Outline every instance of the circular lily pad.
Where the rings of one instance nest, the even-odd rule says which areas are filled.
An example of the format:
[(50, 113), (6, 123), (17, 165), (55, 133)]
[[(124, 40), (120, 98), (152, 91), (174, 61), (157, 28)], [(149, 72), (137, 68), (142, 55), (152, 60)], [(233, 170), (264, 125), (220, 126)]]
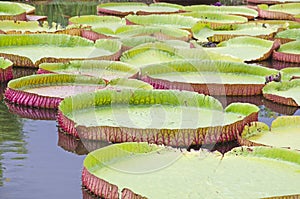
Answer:
[(76, 36), (80, 36), (82, 31), (79, 27), (69, 26), (67, 28), (63, 28), (57, 24), (54, 23), (50, 25), (46, 22), (44, 22), (41, 24), (37, 21), (20, 21), (16, 22), (11, 20), (2, 20), (4, 21), (0, 21), (0, 31), (4, 34), (33, 34), (48, 33), (67, 34)]
[(298, 67), (287, 67), (289, 68), (285, 68), (280, 71), (283, 73), (287, 80), (298, 79), (300, 79), (300, 68)]
[(190, 6), (185, 6), (184, 9), (186, 11), (198, 12), (203, 13), (215, 13), (215, 15), (220, 14), (225, 14), (241, 16), (247, 17), (249, 19), (253, 19), (257, 17), (258, 16), (258, 12), (256, 10), (249, 8), (245, 6), (221, 6), (203, 5), (194, 5)]
[(219, 61), (213, 61), (209, 60), (205, 61), (199, 60), (179, 60), (165, 63), (147, 65), (141, 69), (141, 79), (149, 83), (159, 89), (175, 89), (193, 91), (205, 94), (214, 95), (240, 95), (244, 96), (249, 95), (260, 95), (265, 82), (265, 76), (278, 73), (278, 70), (270, 69), (256, 65), (252, 65), (243, 63)]
[(216, 43), (228, 40), (232, 38), (243, 36), (251, 36), (260, 38), (265, 39), (272, 39), (278, 31), (278, 27), (274, 26), (268, 27), (267, 28), (266, 23), (257, 23), (255, 24), (251, 22), (243, 24), (233, 24), (229, 27), (225, 29), (215, 29), (208, 25), (204, 25), (203, 23), (198, 23), (194, 26), (193, 26), (192, 30), (194, 38), (195, 38), (200, 41), (205, 41), (216, 42)]
[(300, 28), (296, 29), (290, 29), (280, 32), (276, 34), (275, 38), (279, 38), (281, 41), (281, 43), (286, 43), (291, 41), (300, 40)]
[(13, 77), (13, 71), (12, 67), (13, 63), (9, 60), (5, 59), (2, 57), (0, 57), (0, 82), (5, 82), (12, 79)]
[(279, 47), (279, 49), (273, 52), (273, 59), (281, 61), (288, 62), (300, 63), (300, 40), (296, 40), (296, 41), (289, 42), (284, 44)]
[(66, 97), (80, 93), (85, 92), (89, 92), (105, 88), (105, 83), (102, 79), (93, 77), (89, 77), (76, 75), (56, 74), (43, 74), (41, 75), (33, 75), (20, 78), (10, 81), (8, 85), (7, 89), (5, 93), (5, 98), (10, 102), (22, 105), (35, 107), (46, 108), (57, 108), (60, 102)]
[(222, 54), (229, 55), (240, 58), (245, 61), (249, 62), (254, 61), (259, 61), (266, 60), (272, 53), (273, 49), (275, 49), (280, 45), (275, 41), (270, 41), (254, 37), (242, 36), (243, 37), (238, 37), (227, 40), (218, 44), (217, 48), (208, 48), (205, 50), (215, 52)]
[(298, 0), (247, 0), (248, 3), (261, 4), (275, 4), (290, 3), (299, 3), (300, 1)]
[(132, 2), (118, 2), (116, 3), (103, 3), (97, 6), (98, 14), (103, 15), (108, 15), (125, 16), (131, 14), (143, 15), (146, 14), (170, 14), (175, 13), (182, 12), (183, 6), (177, 5), (178, 4), (161, 3), (157, 3), (148, 5), (144, 3)]
[(38, 73), (50, 73), (69, 74), (73, 74), (90, 76), (99, 77), (107, 81), (118, 78), (136, 78), (139, 71), (138, 69), (126, 63), (116, 61), (98, 60), (85, 60), (83, 61), (71, 61), (68, 63), (44, 63), (39, 65)]
[(300, 126), (300, 116), (280, 116), (273, 121), (270, 129), (266, 124), (259, 122), (254, 122), (249, 126), (245, 126), (244, 130), (238, 140), (240, 144), (250, 146), (256, 145), (278, 147), (290, 148), (293, 149), (300, 150), (300, 134), (299, 130)]
[(95, 59), (102, 59), (115, 60), (120, 57), (121, 43), (116, 40), (97, 40), (95, 44), (91, 41), (80, 37), (61, 34), (41, 34), (25, 35), (21, 35), (0, 35), (0, 56), (8, 58), (13, 62), (15, 66), (36, 67), (41, 63), (46, 62), (64, 62), (72, 60)]
[(109, 146), (92, 152), (88, 154), (84, 161), (82, 176), (82, 182), (83, 186), (96, 195), (102, 198), (172, 198), (176, 199), (189, 198), (243, 198), (246, 196), (249, 198), (263, 198), (267, 197), (274, 198), (297, 197), (299, 196), (300, 158), (300, 152), (282, 149), (262, 147), (242, 148), (235, 148), (223, 156), (218, 152), (210, 153), (204, 150), (198, 151), (188, 152), (156, 145), (149, 145), (145, 143), (124, 143)]
[(282, 4), (278, 4), (269, 6), (265, 4), (262, 4), (257, 6), (258, 8), (259, 17), (269, 19), (291, 20), (295, 20), (295, 16), (300, 14), (300, 3), (286, 3)]
[(155, 15), (147, 15), (143, 16), (135, 15), (129, 15), (124, 18), (126, 19), (128, 24), (135, 24), (149, 26), (147, 25), (163, 26), (177, 28), (189, 30), (196, 24), (198, 20), (195, 18), (188, 16), (184, 16), (176, 14), (168, 15), (157, 15), (153, 14)]
[(291, 106), (300, 106), (300, 94), (299, 96), (300, 90), (300, 80), (293, 80), (293, 81), (273, 82), (268, 83), (263, 89), (262, 92), (263, 92), (263, 96), (267, 99), (273, 101), (277, 103), (283, 104)]
[(255, 105), (240, 103), (234, 103), (229, 105), (224, 111), (219, 101), (211, 97), (193, 92), (165, 90), (120, 89), (122, 90), (104, 90), (97, 92), (67, 98), (59, 105), (58, 119), (60, 127), (65, 131), (73, 135), (84, 139), (101, 140), (114, 142), (147, 141), (151, 143), (157, 143), (175, 146), (189, 146), (192, 144), (206, 144), (229, 141), (236, 139), (236, 134), (242, 131), (244, 125), (251, 121), (256, 121), (258, 109)]
[(0, 20), (16, 20), (25, 21), (26, 19), (26, 10), (20, 4), (16, 3), (1, 1), (0, 4)]

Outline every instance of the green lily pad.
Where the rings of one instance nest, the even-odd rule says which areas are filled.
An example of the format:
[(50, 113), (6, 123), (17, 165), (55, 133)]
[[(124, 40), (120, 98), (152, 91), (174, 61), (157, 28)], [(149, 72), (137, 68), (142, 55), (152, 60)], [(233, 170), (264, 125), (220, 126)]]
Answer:
[(266, 39), (272, 39), (277, 32), (279, 27), (275, 26), (267, 27), (265, 23), (256, 23), (256, 24), (249, 22), (251, 23), (239, 24), (235, 24), (231, 25), (228, 29), (223, 30), (216, 30), (210, 26), (209, 25), (205, 25), (202, 23), (198, 23), (194, 26), (192, 27), (193, 37), (200, 41), (204, 41), (219, 42), (225, 41), (232, 38), (243, 36), (251, 36)]
[(130, 23), (142, 25), (149, 26), (147, 25), (163, 26), (177, 28), (189, 30), (196, 24), (198, 20), (195, 18), (188, 16), (184, 16), (176, 14), (171, 14), (173, 15), (147, 15), (143, 16), (133, 15), (129, 15), (125, 17), (129, 24)]
[(265, 4), (258, 5), (258, 11), (259, 15), (261, 18), (272, 19), (278, 19), (291, 20), (295, 20), (295, 15), (299, 15), (300, 13), (300, 3), (287, 3), (283, 4), (278, 4), (269, 6)]
[(42, 27), (38, 21), (20, 21), (16, 22), (11, 20), (2, 20), (4, 21), (0, 21), (0, 32), (2, 32), (6, 34), (31, 34), (36, 33), (34, 34), (41, 33), (53, 33), (68, 34), (78, 36), (82, 35), (81, 34), (81, 30), (78, 28), (73, 26), (68, 26), (67, 28), (63, 28), (54, 23), (51, 24), (51, 27), (47, 22), (43, 22)]
[(225, 14), (209, 13), (203, 12), (205, 13), (199, 12), (185, 12), (187, 13), (183, 13), (180, 15), (186, 16), (190, 16), (196, 18), (198, 21), (198, 23), (205, 24), (209, 24), (211, 27), (216, 28), (224, 27), (225, 25), (240, 24), (248, 22), (248, 20), (246, 17), (231, 15)]
[(296, 40), (300, 40), (300, 28), (296, 29), (290, 29), (280, 32), (276, 34), (275, 38), (277, 38), (281, 39), (282, 43), (286, 43), (287, 42)]
[(0, 20), (18, 20), (25, 21), (26, 19), (26, 11), (21, 5), (17, 3), (7, 2), (2, 2), (1, 0), (0, 5)]
[(73, 74), (90, 76), (99, 77), (107, 81), (118, 78), (131, 78), (136, 77), (138, 73), (138, 69), (128, 64), (121, 62), (116, 61), (96, 60), (86, 60), (82, 61), (72, 61), (68, 63), (44, 63), (39, 65), (39, 69), (38, 73), (50, 73), (69, 74)]
[(9, 60), (5, 59), (2, 57), (0, 57), (0, 82), (5, 82), (12, 79), (13, 77), (13, 71), (12, 67), (13, 63)]
[(57, 108), (59, 104), (65, 97), (73, 95), (84, 92), (89, 92), (105, 88), (105, 81), (99, 78), (82, 76), (78, 75), (56, 74), (44, 74), (40, 75), (33, 75), (20, 78), (9, 81), (7, 89), (5, 93), (5, 98), (10, 102), (26, 106), (46, 108)]
[[(204, 150), (198, 151), (188, 152), (156, 145), (149, 145), (145, 143), (123, 143), (109, 146), (92, 152), (88, 154), (84, 161), (84, 168), (82, 174), (82, 184), (91, 192), (103, 198), (123, 198), (126, 196), (140, 198), (232, 198), (259, 198), (270, 197), (274, 198), (292, 195), (299, 196), (300, 158), (300, 153), (295, 151), (284, 149), (261, 147), (255, 147), (249, 148), (245, 147), (235, 148), (223, 156), (219, 153), (210, 153)], [(164, 187), (167, 182), (168, 186)]]
[(183, 6), (177, 5), (178, 4), (163, 3), (157, 3), (148, 5), (144, 3), (132, 2), (118, 2), (116, 3), (103, 3), (97, 6), (98, 13), (102, 15), (110, 15), (125, 16), (129, 14), (138, 14), (136, 15), (145, 14), (164, 14), (177, 13), (183, 10)]
[(225, 14), (236, 15), (240, 16), (244, 16), (250, 19), (256, 18), (258, 16), (258, 12), (256, 10), (243, 6), (220, 6), (202, 5), (193, 5), (191, 6), (186, 6), (185, 5), (184, 10), (189, 11), (205, 13)]
[(72, 60), (77, 59), (108, 59), (114, 60), (119, 58), (121, 47), (121, 43), (116, 40), (98, 40), (95, 44), (91, 41), (80, 37), (61, 34), (35, 34), (33, 35), (0, 35), (0, 56), (8, 58), (13, 62), (15, 66), (37, 67), (40, 63), (47, 62), (63, 62)]
[(193, 92), (182, 91), (162, 90), (123, 89), (121, 90), (104, 90), (97, 92), (67, 98), (60, 104), (58, 116), (59, 124), (66, 132), (84, 139), (105, 140), (115, 142), (142, 141), (178, 146), (188, 146), (192, 144), (199, 144), (220, 142), (232, 140), (236, 138), (236, 133), (242, 129), (244, 125), (250, 121), (257, 121), (257, 113), (259, 109), (255, 105), (240, 103), (234, 103), (229, 105), (224, 111), (219, 101), (211, 97)]
[(229, 55), (243, 59), (243, 60), (248, 62), (255, 61), (259, 61), (267, 59), (271, 54), (273, 50), (277, 44), (276, 42), (266, 40), (254, 37), (242, 36), (244, 37), (236, 37), (223, 42), (219, 43), (217, 48), (207, 48), (206, 50), (209, 52), (216, 52), (222, 54)]
[(298, 67), (287, 67), (289, 68), (285, 68), (281, 69), (281, 71), (284, 75), (286, 78), (286, 80), (296, 79), (300, 78), (300, 68)]
[(154, 88), (149, 84), (140, 80), (135, 79), (119, 78), (115, 78), (117, 79), (112, 79), (112, 80), (108, 82), (107, 87), (106, 85), (105, 89), (110, 90), (114, 90), (131, 89), (140, 89), (151, 90)]
[(280, 147), (289, 148), (293, 149), (300, 150), (300, 138), (299, 134), (300, 122), (300, 116), (280, 116), (273, 121), (270, 129), (266, 124), (259, 122), (253, 122), (250, 126), (246, 126), (239, 140), (241, 144), (252, 145), (260, 145), (276, 147)]
[(141, 69), (141, 75), (140, 79), (149, 83), (158, 89), (172, 89), (187, 90), (212, 95), (256, 95), (261, 94), (261, 90), (265, 83), (265, 76), (277, 74), (277, 70), (267, 68), (256, 65), (252, 65), (243, 63), (206, 60), (180, 60), (164, 63), (147, 65)]
[(275, 4), (290, 3), (299, 3), (299, 0), (249, 0), (246, 2), (250, 3), (259, 4)]
[(265, 98), (275, 102), (278, 103), (287, 105), (292, 106), (300, 106), (300, 97), (299, 93), (300, 89), (300, 80), (293, 80), (293, 81), (273, 82), (268, 83), (263, 89), (263, 94)]
[(296, 41), (289, 42), (284, 44), (279, 47), (279, 49), (273, 52), (273, 59), (281, 61), (288, 62), (300, 63), (300, 40), (296, 40)]

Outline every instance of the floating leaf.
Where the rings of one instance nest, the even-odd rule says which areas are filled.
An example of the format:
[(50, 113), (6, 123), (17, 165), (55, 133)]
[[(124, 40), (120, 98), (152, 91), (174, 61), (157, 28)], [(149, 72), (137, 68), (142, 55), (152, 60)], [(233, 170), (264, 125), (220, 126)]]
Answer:
[(168, 14), (181, 12), (183, 8), (182, 6), (176, 4), (164, 3), (158, 3), (147, 5), (146, 3), (130, 2), (119, 2), (115, 3), (103, 3), (97, 6), (98, 14), (104, 15), (108, 15), (125, 16), (131, 14), (143, 15), (144, 14)]
[(105, 83), (102, 79), (93, 77), (89, 77), (76, 75), (56, 74), (45, 74), (41, 75), (33, 75), (20, 78), (13, 80), (8, 83), (8, 87), (5, 93), (5, 98), (10, 102), (26, 106), (45, 108), (57, 108), (59, 104), (65, 97), (73, 95), (84, 92), (94, 91), (105, 87)]
[(273, 52), (273, 59), (281, 61), (288, 62), (300, 63), (300, 40), (296, 40), (296, 41), (289, 42), (282, 45), (280, 47), (278, 50)]
[(267, 59), (271, 54), (274, 48), (275, 48), (279, 45), (275, 42), (266, 40), (258, 38), (245, 36), (243, 37), (236, 37), (220, 43), (217, 48), (209, 48), (205, 49), (208, 51), (215, 52), (222, 54), (234, 56), (242, 59), (249, 62), (252, 61), (259, 61)]
[(277, 103), (283, 104), (291, 106), (300, 106), (300, 98), (299, 94), (300, 88), (300, 80), (293, 80), (293, 81), (273, 82), (268, 83), (263, 89), (263, 96), (267, 99)]
[(232, 95), (236, 96), (241, 95), (245, 96), (248, 95), (256, 95), (260, 94), (265, 82), (265, 76), (278, 73), (278, 70), (270, 69), (256, 65), (252, 65), (243, 63), (206, 60), (179, 60), (164, 63), (147, 65), (141, 69), (141, 79), (149, 83), (158, 89), (173, 89), (193, 91), (205, 94), (214, 95)]
[(13, 63), (9, 60), (5, 59), (2, 57), (0, 57), (0, 82), (5, 82), (12, 79), (13, 77), (13, 71), (12, 67)]
[[(277, 198), (282, 198), (299, 197), (300, 157), (299, 152), (282, 149), (259, 147), (254, 147), (250, 148), (244, 147), (236, 148), (227, 153), (222, 156), (218, 153), (209, 153), (203, 150), (199, 151), (188, 152), (156, 145), (149, 145), (145, 143), (123, 143), (109, 146), (92, 152), (88, 155), (84, 161), (84, 168), (82, 174), (82, 183), (89, 191), (102, 198), (195, 198), (243, 198), (246, 196), (250, 198), (262, 198), (266, 197)], [(164, 187), (167, 183), (168, 187)], [(261, 179), (263, 175), (264, 180)]]
[(190, 6), (186, 6), (185, 5), (184, 10), (189, 11), (205, 13), (215, 13), (216, 15), (219, 14), (226, 14), (242, 16), (246, 17), (250, 19), (256, 18), (258, 16), (258, 12), (256, 10), (243, 6), (221, 6), (203, 5), (194, 5)]
[(192, 144), (201, 144), (221, 142), (233, 140), (246, 123), (257, 120), (257, 113), (259, 109), (255, 105), (239, 103), (230, 104), (224, 111), (219, 101), (211, 97), (193, 92), (164, 90), (158, 90), (124, 89), (122, 90), (104, 90), (97, 92), (67, 98), (60, 104), (58, 116), (59, 124), (66, 132), (84, 139), (104, 140), (114, 142), (145, 141), (170, 145), (175, 146), (188, 146)]
[(15, 66), (37, 67), (40, 63), (47, 62), (64, 62), (76, 59), (104, 59), (115, 60), (120, 56), (121, 44), (118, 40), (98, 40), (95, 44), (91, 41), (80, 37), (72, 36), (61, 34), (35, 34), (33, 35), (0, 35), (0, 55), (9, 59), (13, 62)]
[(260, 145), (276, 147), (281, 147), (295, 149), (300, 150), (300, 134), (299, 130), (300, 126), (300, 116), (280, 116), (273, 121), (270, 129), (266, 124), (259, 122), (253, 122), (250, 126), (246, 126), (243, 132), (239, 138), (240, 144), (251, 146), (256, 145)]
[(25, 21), (26, 19), (26, 10), (21, 5), (21, 4), (9, 2), (5, 2), (1, 1), (0, 4), (0, 20), (16, 20)]
[(121, 62), (116, 61), (96, 60), (86, 60), (84, 61), (72, 61), (68, 63), (44, 63), (39, 65), (39, 69), (38, 73), (50, 73), (69, 74), (73, 74), (90, 76), (99, 77), (108, 81), (118, 78), (132, 78), (137, 77), (138, 69), (128, 64)]
[(295, 20), (295, 15), (296, 15), (300, 14), (300, 3), (287, 3), (283, 4), (278, 4), (269, 6), (265, 4), (262, 4), (257, 6), (258, 8), (259, 17), (268, 19)]

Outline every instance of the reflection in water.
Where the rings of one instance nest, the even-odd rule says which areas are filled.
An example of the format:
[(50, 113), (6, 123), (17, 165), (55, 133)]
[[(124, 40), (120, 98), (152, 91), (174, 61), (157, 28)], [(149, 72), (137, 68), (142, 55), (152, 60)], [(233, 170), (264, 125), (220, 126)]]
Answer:
[(22, 132), (22, 126), (23, 128), (22, 120), (20, 119), (16, 116), (10, 113), (9, 112), (7, 108), (1, 100), (0, 105), (0, 185), (3, 185), (3, 176), (2, 169), (5, 169), (6, 165), (2, 165), (4, 159), (8, 159), (8, 163), (9, 162), (7, 166), (17, 166), (22, 165), (22, 160), (26, 158), (27, 151), (26, 147), (26, 143), (24, 140), (24, 135)]
[(22, 77), (31, 75), (36, 74), (37, 69), (36, 68), (32, 68), (18, 67), (13, 67), (13, 77), (14, 79)]

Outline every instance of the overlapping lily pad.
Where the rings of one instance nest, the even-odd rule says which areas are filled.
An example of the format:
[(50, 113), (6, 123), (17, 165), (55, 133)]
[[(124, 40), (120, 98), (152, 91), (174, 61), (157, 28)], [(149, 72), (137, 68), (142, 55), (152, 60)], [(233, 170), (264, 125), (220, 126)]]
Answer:
[(278, 27), (275, 26), (267, 27), (265, 23), (257, 23), (233, 24), (229, 27), (223, 30), (223, 29), (219, 30), (212, 27), (208, 25), (204, 25), (203, 23), (197, 23), (192, 29), (193, 34), (194, 38), (195, 38), (200, 41), (204, 41), (208, 40), (212, 42), (221, 42), (235, 37), (244, 36), (251, 36), (260, 38), (265, 39), (272, 39), (278, 31)]
[(108, 15), (125, 16), (131, 14), (143, 15), (146, 14), (170, 14), (175, 13), (182, 12), (183, 8), (184, 7), (176, 4), (162, 3), (157, 3), (148, 5), (144, 3), (138, 2), (119, 2), (117, 3), (104, 3), (97, 6), (98, 14), (103, 15)]
[(122, 143), (124, 144), (113, 145), (91, 152), (84, 161), (84, 168), (82, 174), (82, 184), (90, 191), (94, 194), (103, 198), (204, 198), (243, 198), (246, 196), (249, 198), (279, 198), (299, 197), (299, 186), (300, 153), (296, 151), (291, 151), (286, 149), (268, 148), (266, 147), (236, 148), (227, 153), (223, 156), (219, 153), (209, 153), (203, 150), (199, 151), (187, 152), (155, 145), (149, 145), (145, 143)]
[(205, 144), (229, 141), (236, 139), (236, 134), (240, 132), (245, 124), (251, 121), (256, 121), (258, 109), (255, 105), (240, 103), (234, 103), (229, 105), (224, 111), (219, 101), (211, 97), (193, 92), (165, 90), (139, 90), (123, 89), (121, 90), (104, 90), (97, 92), (66, 98), (61, 104), (59, 108), (58, 119), (60, 127), (66, 132), (84, 139), (102, 140), (114, 142), (144, 141), (175, 146), (189, 146), (192, 144)]
[(219, 43), (217, 48), (209, 48), (205, 49), (209, 52), (210, 51), (222, 54), (229, 55), (240, 58), (245, 61), (249, 62), (254, 61), (259, 61), (266, 60), (272, 53), (273, 49), (274, 49), (278, 48), (279, 44), (275, 41), (270, 41), (254, 37), (242, 36), (243, 37), (238, 37), (230, 39), (226, 41)]
[(186, 11), (190, 11), (204, 13), (215, 13), (216, 15), (219, 14), (228, 14), (233, 15), (244, 16), (248, 18), (249, 19), (253, 19), (257, 17), (258, 16), (258, 12), (256, 10), (242, 6), (221, 6), (203, 5), (194, 5), (190, 6), (185, 6), (184, 9)]
[(26, 10), (21, 5), (17, 3), (7, 2), (2, 2), (1, 0), (0, 5), (0, 20), (16, 20), (25, 21), (26, 19)]
[(139, 71), (137, 68), (125, 63), (116, 61), (98, 60), (86, 60), (84, 61), (72, 61), (68, 63), (44, 63), (39, 65), (38, 73), (50, 73), (69, 74), (73, 74), (91, 76), (99, 77), (107, 81), (118, 78), (136, 78)]
[(275, 38), (279, 38), (281, 41), (281, 43), (286, 43), (291, 41), (300, 40), (300, 28), (296, 29), (290, 29), (280, 32), (276, 34)]
[(273, 52), (273, 59), (281, 61), (288, 62), (300, 63), (300, 40), (296, 40), (296, 41), (289, 42), (282, 45), (281, 45), (279, 49)]
[(186, 12), (188, 13), (183, 13), (180, 15), (186, 16), (190, 16), (196, 18), (198, 21), (198, 23), (205, 24), (207, 24), (213, 28), (221, 28), (234, 24), (240, 24), (248, 22), (248, 20), (246, 17), (230, 15), (226, 14), (207, 13), (197, 12)]
[(46, 22), (42, 23), (40, 23), (37, 21), (20, 21), (16, 22), (11, 20), (2, 20), (4, 21), (0, 21), (0, 33), (7, 34), (26, 34), (51, 33), (68, 34), (70, 35), (81, 36), (81, 29), (78, 27), (73, 26), (66, 27), (68, 28), (63, 28), (54, 23), (50, 25)]
[(273, 101), (277, 103), (283, 104), (291, 106), (300, 106), (300, 94), (299, 96), (300, 90), (300, 80), (295, 79), (297, 80), (290, 81), (276, 82), (271, 82), (266, 85), (263, 89), (263, 96), (267, 99)]
[(189, 30), (196, 24), (198, 20), (195, 18), (188, 16), (184, 16), (176, 14), (171, 14), (173, 15), (147, 15), (143, 16), (135, 15), (129, 15), (125, 17), (127, 21), (128, 24), (150, 25), (156, 25), (169, 27), (178, 28)]
[(250, 0), (246, 1), (249, 3), (260, 4), (275, 4), (290, 3), (299, 3), (300, 1), (298, 0)]
[(252, 65), (243, 63), (219, 61), (213, 61), (209, 60), (205, 61), (199, 60), (179, 60), (177, 61), (168, 62), (157, 64), (147, 65), (141, 69), (141, 79), (149, 83), (159, 89), (173, 89), (193, 91), (210, 95), (227, 95), (242, 96), (257, 95), (262, 93), (262, 89), (264, 85), (266, 76), (278, 73), (278, 70), (270, 69), (256, 65)]
[(243, 132), (239, 138), (239, 142), (244, 145), (251, 146), (265, 146), (280, 147), (289, 148), (293, 149), (300, 150), (300, 134), (299, 130), (300, 126), (300, 116), (280, 116), (273, 121), (270, 129), (265, 123), (259, 122), (253, 122), (250, 126), (246, 126)]
[(300, 79), (300, 68), (298, 67), (287, 67), (289, 68), (285, 68), (280, 71), (284, 74), (284, 75), (287, 80), (298, 79)]
[(102, 59), (115, 60), (119, 58), (121, 49), (121, 43), (116, 40), (98, 40), (95, 44), (91, 41), (80, 37), (61, 34), (36, 34), (32, 35), (0, 35), (0, 55), (9, 59), (13, 62), (15, 66), (36, 67), (41, 63), (46, 62), (64, 62), (76, 59)]
[(0, 82), (5, 82), (12, 79), (13, 77), (13, 71), (12, 67), (13, 63), (9, 60), (5, 59), (2, 57), (0, 57)]
[(300, 14), (300, 3), (286, 3), (284, 4), (278, 4), (269, 6), (265, 4), (258, 5), (258, 9), (259, 17), (269, 19), (273, 19), (290, 20), (294, 20), (298, 17), (295, 17)]
[(102, 79), (93, 77), (89, 77), (76, 75), (58, 74), (43, 74), (41, 75), (33, 75), (20, 78), (13, 80), (8, 83), (8, 87), (5, 93), (5, 97), (9, 102), (31, 107), (50, 108), (57, 108), (60, 102), (66, 97), (80, 93), (85, 92), (89, 92), (105, 88), (105, 83)]

